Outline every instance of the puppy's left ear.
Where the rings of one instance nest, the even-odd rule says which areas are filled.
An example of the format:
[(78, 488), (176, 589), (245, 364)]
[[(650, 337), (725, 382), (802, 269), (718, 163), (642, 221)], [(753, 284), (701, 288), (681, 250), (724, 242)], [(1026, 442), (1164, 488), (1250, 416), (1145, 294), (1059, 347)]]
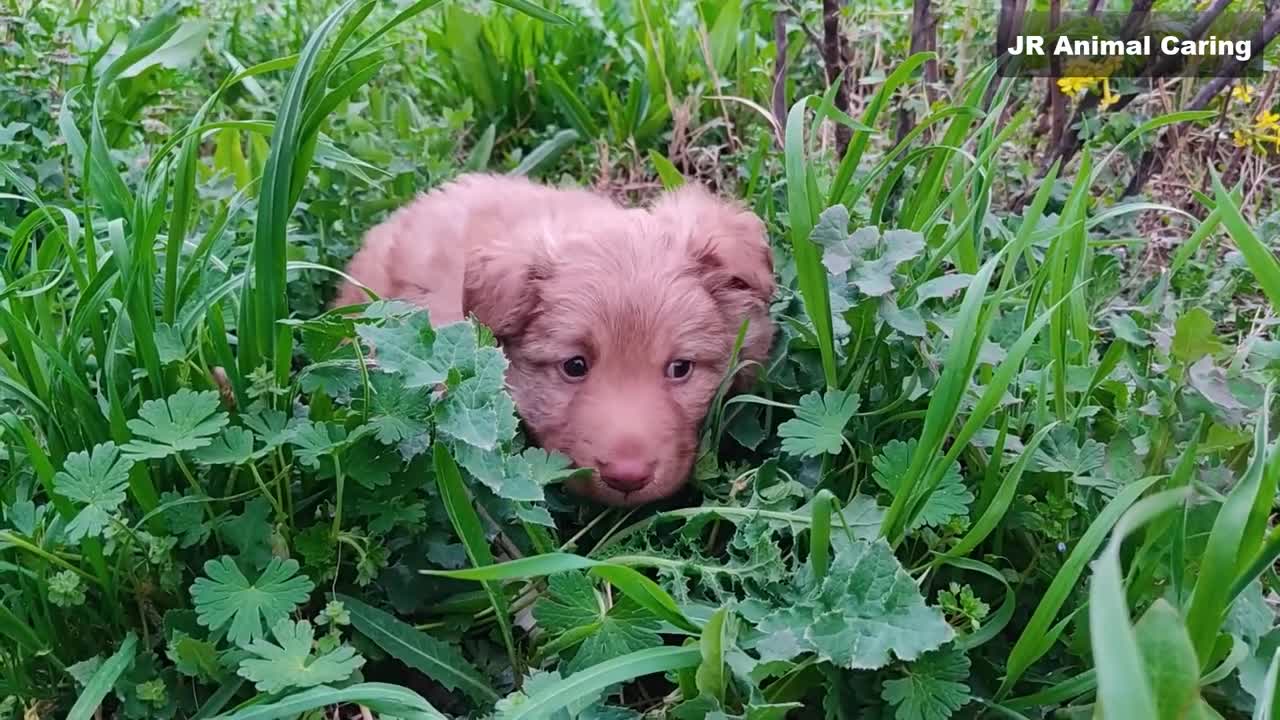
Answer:
[(745, 359), (763, 361), (768, 357), (773, 331), (767, 308), (776, 290), (771, 252), (764, 224), (759, 217), (739, 204), (718, 198), (701, 185), (691, 184), (665, 195), (653, 206), (652, 213), (664, 221), (677, 238), (684, 241), (695, 268), (733, 323), (735, 332), (743, 318), (750, 318), (750, 323), (742, 354)]

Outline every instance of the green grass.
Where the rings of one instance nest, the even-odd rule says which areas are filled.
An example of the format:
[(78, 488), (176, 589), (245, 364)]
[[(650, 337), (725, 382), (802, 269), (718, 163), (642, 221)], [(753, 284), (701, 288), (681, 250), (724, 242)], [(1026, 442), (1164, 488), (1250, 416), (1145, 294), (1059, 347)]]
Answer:
[[(765, 121), (774, 86), (773, 4), (699, 1), (299, 3), (263, 7), (221, 0), (202, 7), (20, 4), (0, 29), (0, 718), (262, 718), (354, 716), (548, 718), (628, 717), (851, 718), (1273, 718), (1277, 702), (1280, 531), (1271, 522), (1280, 475), (1272, 403), (1280, 353), (1272, 328), (1280, 303), (1274, 184), (1228, 182), (1211, 162), (1164, 178), (1195, 193), (1116, 200), (1136, 157), (1164, 126), (1186, 122), (1203, 132), (1239, 108), (1168, 112), (1163, 96), (1089, 118), (1087, 145), (1072, 163), (1034, 174), (1042, 84), (998, 78), (982, 52), (938, 52), (943, 80), (929, 108), (920, 103), (925, 53), (908, 57), (909, 19), (888, 3), (846, 10), (856, 57), (883, 59), (856, 70), (856, 113), (840, 112), (803, 26), (822, 28), (816, 2), (789, 19), (785, 117)], [(589, 507), (563, 490), (568, 461), (525, 445), (501, 377), (506, 361), (487, 329), (468, 323), (434, 331), (421, 310), (380, 301), (351, 316), (324, 310), (361, 234), (412, 195), (470, 170), (590, 183), (638, 197), (699, 180), (741, 197), (767, 221), (779, 270), (776, 349), (751, 392), (716, 398), (688, 492), (668, 503), (626, 511)], [(992, 33), (961, 7), (940, 3), (940, 47), (987, 47)], [(919, 120), (897, 141), (895, 112), (905, 105)], [(830, 142), (834, 123), (851, 129), (843, 155)]]

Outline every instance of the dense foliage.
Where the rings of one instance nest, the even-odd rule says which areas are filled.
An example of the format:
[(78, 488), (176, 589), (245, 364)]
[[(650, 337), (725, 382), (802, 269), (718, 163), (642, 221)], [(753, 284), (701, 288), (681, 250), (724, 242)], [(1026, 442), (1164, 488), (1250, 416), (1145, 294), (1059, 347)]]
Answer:
[[(1042, 84), (997, 77), (986, 52), (994, 28), (968, 9), (944, 7), (940, 82), (921, 85), (927, 54), (908, 55), (908, 19), (886, 4), (847, 8), (842, 22), (863, 31), (849, 53), (859, 73), (849, 114), (836, 109), (812, 35), (822, 20), (819, 4), (688, 0), (271, 4), (218, 1), (194, 5), (22, 3), (0, 22), (0, 400), (0, 717), (238, 718), (318, 717), (675, 718), (1276, 717), (1280, 630), (1272, 604), (1280, 537), (1270, 518), (1280, 477), (1271, 403), (1280, 347), (1271, 337), (1280, 300), (1274, 185), (1266, 178), (1268, 97), (1245, 83), (1204, 112), (1170, 110), (1163, 87), (1122, 110), (1088, 113), (1080, 155), (1040, 176), (1029, 159)], [(424, 310), (378, 299), (352, 315), (324, 312), (337, 273), (365, 230), (408, 197), (468, 169), (573, 179), (633, 199), (695, 179), (744, 197), (769, 224), (780, 274), (777, 350), (751, 393), (720, 397), (706, 423), (691, 489), (666, 504), (623, 512), (587, 506), (563, 491), (569, 461), (525, 443), (502, 378), (507, 362), (485, 327), (468, 322), (433, 329)], [(1248, 182), (1222, 181), (1213, 162), (1165, 170), (1195, 197), (1119, 198), (1124, 172), (1162, 128), (1178, 123), (1229, 138), (1233, 127), (1264, 139), (1239, 143)]]

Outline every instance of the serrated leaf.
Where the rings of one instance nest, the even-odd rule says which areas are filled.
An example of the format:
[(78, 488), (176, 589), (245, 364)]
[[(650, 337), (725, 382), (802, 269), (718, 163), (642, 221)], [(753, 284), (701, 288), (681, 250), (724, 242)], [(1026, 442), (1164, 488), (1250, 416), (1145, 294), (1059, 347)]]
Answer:
[(258, 414), (248, 414), (240, 416), (241, 421), (254, 432), (260, 442), (265, 445), (264, 450), (270, 450), (282, 446), (287, 443), (293, 431), (289, 424), (288, 418), (284, 412), (276, 410), (265, 410)]
[(658, 624), (654, 616), (623, 596), (613, 607), (607, 607), (587, 576), (579, 572), (553, 574), (548, 581), (548, 592), (534, 604), (533, 616), (552, 633), (560, 636), (571, 635), (580, 642), (571, 660), (565, 664), (565, 671), (570, 674), (612, 658), (631, 652), (659, 645)]
[(331, 454), (341, 447), (346, 439), (346, 432), (341, 426), (327, 422), (302, 421), (293, 426), (288, 441), (294, 448), (294, 455), (305, 467), (318, 470), (322, 456)]
[[(945, 524), (954, 517), (967, 514), (968, 508), (974, 497), (965, 486), (957, 466), (953, 463), (947, 469), (938, 485), (912, 523), (912, 529), (927, 526), (937, 527)], [(907, 441), (891, 440), (883, 446), (881, 451), (873, 460), (873, 477), (878, 485), (896, 497), (916, 448), (917, 439)], [(917, 498), (925, 491), (924, 486), (916, 486), (915, 493)]]
[(166, 365), (183, 359), (186, 355), (186, 348), (180, 330), (169, 324), (161, 322), (154, 327), (154, 335), (156, 348), (161, 364)]
[(209, 641), (197, 639), (185, 633), (177, 632), (169, 644), (167, 651), (168, 656), (174, 663), (175, 668), (184, 675), (197, 678), (207, 682), (218, 678), (221, 672), (215, 645)]
[(66, 527), (67, 538), (74, 543), (85, 537), (100, 537), (119, 506), (125, 501), (129, 472), (133, 464), (131, 459), (122, 456), (113, 441), (94, 446), (90, 452), (75, 452), (68, 455), (62, 470), (55, 475), (54, 482), (57, 494), (84, 505)]
[(227, 413), (220, 411), (220, 395), (215, 391), (197, 392), (184, 388), (167, 398), (146, 401), (139, 410), (138, 417), (126, 423), (135, 438), (123, 447), (124, 454), (134, 459), (156, 459), (165, 458), (179, 452), (199, 449), (211, 443), (213, 438), (228, 421)]
[(508, 455), (496, 450), (483, 450), (469, 445), (459, 444), (456, 450), (457, 461), (473, 476), (501, 498), (521, 502), (540, 502), (545, 499), (544, 486), (562, 481), (581, 471), (572, 467), (571, 459), (559, 453), (546, 451), (539, 448), (528, 448), (518, 455)]
[(481, 366), (478, 374), (461, 382), (458, 386), (449, 390), (443, 403), (437, 405), (435, 417), (438, 431), (459, 441), (483, 450), (491, 450), (513, 438), (517, 427), (514, 404), (506, 393), (502, 391), (501, 369), (495, 373), (492, 365)]
[(426, 675), (450, 690), (460, 690), (480, 703), (492, 703), (499, 697), (478, 669), (473, 665), (454, 647), (412, 627), (387, 613), (347, 596), (338, 596), (350, 614), (355, 629), (388, 653), (410, 667)]
[(970, 661), (964, 653), (953, 646), (927, 653), (906, 667), (904, 677), (883, 681), (881, 698), (895, 707), (894, 717), (898, 720), (947, 720), (957, 710), (970, 701), (970, 688), (963, 682), (969, 675)]
[(305, 620), (296, 622), (284, 617), (271, 627), (275, 643), (260, 638), (252, 640), (245, 648), (251, 656), (240, 661), (238, 674), (254, 683), (259, 692), (274, 693), (291, 687), (307, 688), (346, 680), (364, 664), (364, 659), (356, 654), (355, 649), (345, 644), (322, 655), (312, 655), (314, 630), (310, 622)]
[(913, 579), (899, 563), (885, 541), (846, 540), (838, 532), (831, 537), (838, 548), (827, 575), (804, 594), (794, 597), (791, 605), (767, 615), (758, 625), (759, 631), (767, 635), (789, 631), (821, 659), (849, 669), (877, 669), (888, 664), (892, 656), (909, 661), (943, 645), (954, 637), (954, 631), (939, 611), (926, 605)]
[(258, 496), (246, 503), (241, 514), (220, 520), (217, 527), (219, 538), (237, 549), (241, 561), (255, 568), (264, 568), (272, 559), (271, 545), (272, 525), (268, 520), (271, 510), (270, 505), (264, 497)]
[(198, 463), (204, 465), (241, 465), (254, 457), (253, 440), (253, 433), (246, 428), (238, 427), (228, 427), (210, 444), (193, 452), (192, 457)]
[(825, 394), (814, 391), (801, 397), (794, 417), (781, 424), (778, 429), (778, 436), (782, 438), (782, 450), (790, 454), (811, 457), (823, 454), (839, 454), (843, 448), (843, 431), (856, 413), (859, 405), (859, 396), (855, 393), (849, 393), (839, 390), (827, 390)]
[(434, 355), (432, 346), (437, 333), (430, 326), (427, 314), (423, 311), (399, 320), (390, 320), (385, 326), (357, 325), (358, 336), (369, 345), (381, 368), (401, 375), (406, 388), (434, 387), (447, 379), (450, 367)]
[(273, 558), (256, 580), (251, 583), (230, 556), (223, 557), (205, 562), (204, 567), (205, 577), (197, 578), (190, 589), (199, 624), (213, 631), (227, 628), (227, 637), (233, 644), (242, 644), (263, 637), (263, 623), (272, 627), (307, 599), (315, 585), (304, 575), (298, 575), (299, 564), (291, 559)]
[(1034, 456), (1038, 470), (1049, 472), (1064, 472), (1075, 478), (1083, 477), (1102, 467), (1106, 460), (1106, 448), (1100, 443), (1088, 437), (1082, 445), (1077, 444), (1076, 434), (1073, 428), (1062, 426), (1052, 430)]
[(367, 436), (359, 439), (347, 449), (344, 458), (344, 469), (348, 477), (352, 478), (363, 487), (370, 489), (387, 486), (391, 481), (391, 473), (399, 469), (401, 462), (400, 454), (394, 449), (381, 444), (372, 437)]
[(430, 401), (424, 390), (410, 389), (396, 376), (385, 373), (376, 373), (370, 376), (371, 394), (368, 424), (374, 429), (377, 439), (384, 444), (393, 445), (403, 440), (426, 434), (429, 429), (426, 420), (429, 410)]
[(299, 388), (305, 393), (310, 394), (319, 391), (330, 397), (342, 396), (353, 391), (361, 385), (361, 374), (356, 364), (348, 360), (331, 360), (313, 364), (303, 369), (298, 376)]

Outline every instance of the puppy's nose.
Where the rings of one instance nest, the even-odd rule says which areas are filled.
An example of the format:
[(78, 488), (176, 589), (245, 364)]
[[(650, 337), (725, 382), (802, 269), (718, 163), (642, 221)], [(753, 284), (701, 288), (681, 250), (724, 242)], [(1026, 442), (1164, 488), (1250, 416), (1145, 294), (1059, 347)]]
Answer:
[(622, 492), (631, 492), (639, 489), (648, 483), (652, 478), (656, 465), (655, 461), (632, 458), (625, 458), (612, 461), (601, 462), (598, 467), (601, 478), (607, 485)]

